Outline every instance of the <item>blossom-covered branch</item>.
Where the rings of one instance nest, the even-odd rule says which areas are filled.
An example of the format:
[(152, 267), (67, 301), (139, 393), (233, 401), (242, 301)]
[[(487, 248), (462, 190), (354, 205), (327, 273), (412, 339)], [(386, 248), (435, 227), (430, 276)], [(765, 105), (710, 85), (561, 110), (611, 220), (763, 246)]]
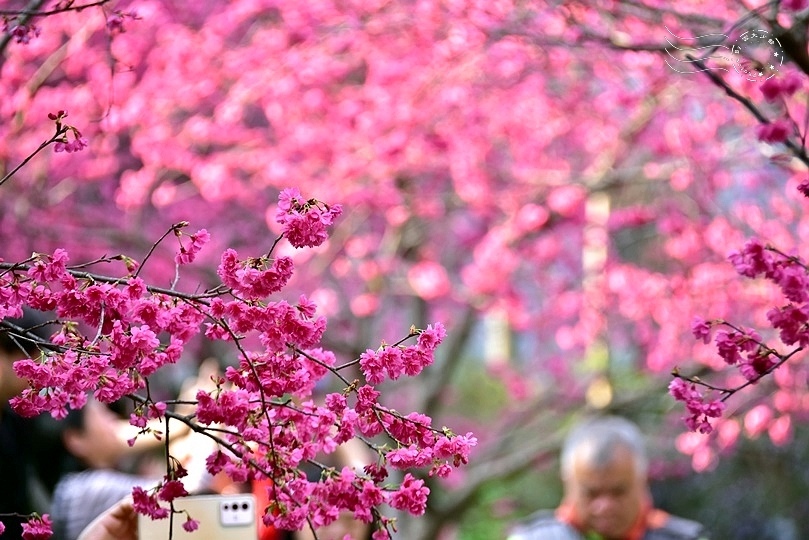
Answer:
[[(18, 360), (13, 368), (30, 386), (11, 402), (17, 412), (27, 417), (45, 412), (62, 419), (69, 410), (83, 407), (90, 393), (106, 404), (128, 396), (137, 403), (130, 422), (141, 430), (140, 436), (154, 436), (146, 422), (173, 417), (214, 440), (219, 448), (206, 459), (209, 474), (223, 472), (236, 482), (264, 478), (271, 479), (271, 506), (263, 520), (284, 529), (326, 525), (337, 516), (333, 509), (352, 511), (358, 519), (375, 523), (378, 535), (389, 535), (394, 524), (376, 509), (381, 504), (417, 515), (424, 513), (429, 489), (407, 471), (425, 467), (442, 478), (467, 461), (476, 438), (432, 427), (430, 418), (417, 413), (403, 414), (384, 406), (376, 386), (386, 380), (418, 375), (429, 364), (446, 333), (440, 322), (421, 330), (412, 327), (404, 339), (364, 353), (358, 361), (337, 366), (335, 354), (318, 347), (327, 324), (314, 303), (302, 295), (295, 304), (269, 298), (282, 290), (294, 271), (289, 257), (241, 258), (233, 249), (223, 253), (218, 270), (223, 286), (197, 296), (148, 287), (129, 264), (130, 275), (105, 277), (69, 268), (69, 254), (60, 248), (51, 255), (37, 254), (29, 264), (3, 264), (0, 276), (0, 317), (19, 317), (25, 308), (55, 313), (60, 328), (47, 343), (41, 343), (41, 357)], [(147, 385), (150, 377), (165, 366), (179, 361), (188, 343), (204, 329), (205, 338), (230, 342), (238, 354), (238, 363), (227, 368), (213, 390), (198, 390), (191, 415), (171, 414), (165, 402), (153, 402)], [(321, 245), (341, 207), (303, 198), (296, 189), (282, 191), (277, 217), (285, 237), (296, 247)], [(362, 470), (327, 471), (322, 482), (310, 482), (301, 475), (300, 466), (358, 436), (372, 446), (379, 459)], [(169, 458), (164, 480), (152, 490), (134, 490), (135, 509), (156, 518), (164, 517), (171, 509), (161, 504), (187, 494), (182, 484), (184, 470)], [(180, 241), (175, 263), (179, 267), (191, 263), (210, 237), (205, 231), (190, 235), (190, 243)], [(331, 373), (344, 388), (326, 396), (323, 406), (311, 400), (316, 383)], [(349, 382), (338, 370), (358, 364), (364, 380)], [(34, 339), (11, 324), (4, 329), (20, 339)], [(388, 467), (405, 472), (397, 487), (389, 476)], [(169, 229), (180, 238), (180, 224)]]
[[(725, 409), (725, 403), (731, 396), (771, 374), (809, 345), (809, 268), (799, 256), (787, 254), (771, 246), (766, 246), (756, 239), (751, 239), (740, 251), (732, 253), (729, 258), (739, 274), (750, 279), (762, 277), (778, 286), (788, 303), (782, 306), (773, 308), (766, 314), (770, 324), (777, 333), (781, 343), (794, 348), (784, 354), (764, 341), (758, 331), (750, 328), (741, 328), (725, 320), (707, 321), (697, 316), (694, 320), (692, 330), (695, 337), (707, 344), (714, 340), (718, 354), (727, 365), (736, 367), (746, 381), (731, 387), (722, 387), (711, 384), (697, 377), (683, 375), (677, 370), (673, 371), (674, 378), (668, 390), (675, 399), (684, 403), (689, 413), (684, 419), (690, 430), (709, 433), (714, 429), (711, 420), (721, 417)], [(707, 388), (709, 396), (704, 394), (697, 387)]]

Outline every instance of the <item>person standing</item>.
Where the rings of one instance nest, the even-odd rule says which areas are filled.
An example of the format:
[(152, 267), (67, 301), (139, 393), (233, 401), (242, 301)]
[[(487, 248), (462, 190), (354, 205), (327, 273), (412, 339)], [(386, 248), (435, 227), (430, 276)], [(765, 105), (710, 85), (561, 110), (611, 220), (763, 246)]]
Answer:
[(564, 489), (564, 497), (561, 505), (553, 511), (540, 511), (514, 527), (507, 540), (708, 540), (703, 526), (697, 522), (674, 516), (653, 507), (648, 481), (648, 462), (643, 435), (635, 424), (621, 417), (608, 416), (591, 419), (575, 427), (564, 441), (561, 457), (561, 472)]
[[(27, 382), (16, 375), (13, 368), (14, 361), (26, 358), (38, 358), (39, 347), (34, 341), (18, 335), (7, 326), (1, 326), (0, 331), (0, 476), (4, 485), (0, 492), (0, 520), (5, 526), (2, 540), (16, 540), (22, 538), (22, 523), (26, 523), (32, 512), (46, 513), (50, 493), (60, 473), (63, 459), (67, 454), (51, 417), (24, 418), (15, 413), (9, 405), (9, 401), (27, 387)], [(19, 319), (4, 319), (7, 324), (26, 331), (34, 337), (46, 342), (52, 330), (45, 325), (46, 320), (29, 311)]]

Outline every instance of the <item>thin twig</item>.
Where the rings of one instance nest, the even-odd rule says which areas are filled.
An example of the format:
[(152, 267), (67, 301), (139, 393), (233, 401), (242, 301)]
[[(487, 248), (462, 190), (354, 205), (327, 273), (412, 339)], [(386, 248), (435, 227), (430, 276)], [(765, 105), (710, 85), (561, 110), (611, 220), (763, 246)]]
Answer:
[(135, 272), (134, 277), (138, 277), (141, 270), (147, 261), (153, 253), (157, 247), (170, 233), (175, 232), (184, 227), (189, 223), (184, 221), (175, 224), (170, 227), (157, 241), (153, 243), (151, 247), (142, 261), (137, 271)]
[(72, 11), (81, 11), (93, 7), (102, 6), (111, 0), (99, 0), (87, 4), (77, 5), (72, 5), (72, 3), (60, 8), (59, 7), (43, 11), (39, 11), (39, 7), (44, 4), (44, 0), (37, 0), (30, 3), (29, 6), (21, 10), (0, 10), (0, 16), (13, 16), (30, 18), (31, 17), (44, 17)]
[[(770, 122), (753, 103), (751, 100), (741, 95), (729, 86), (724, 80), (709, 69), (705, 67), (704, 63), (698, 59), (690, 55), (685, 56), (696, 65), (701, 68), (702, 72), (716, 85), (724, 90), (726, 94), (743, 105), (761, 124), (769, 124)], [(791, 139), (786, 139), (783, 143), (789, 150), (809, 168), (809, 157), (803, 148), (799, 147)]]
[[(45, 0), (31, 0), (23, 12), (17, 14), (17, 22), (22, 25), (26, 24), (32, 15), (25, 12), (36, 11), (45, 3)], [(12, 39), (12, 35), (5, 31), (0, 37), (0, 65), (1, 67), (4, 56), (4, 51)]]
[(24, 160), (8, 173), (0, 180), (0, 187), (18, 171), (29, 162), (32, 158), (49, 145), (61, 139), (67, 130), (63, 129), (58, 131), (48, 140), (43, 142), (34, 152), (27, 156)]

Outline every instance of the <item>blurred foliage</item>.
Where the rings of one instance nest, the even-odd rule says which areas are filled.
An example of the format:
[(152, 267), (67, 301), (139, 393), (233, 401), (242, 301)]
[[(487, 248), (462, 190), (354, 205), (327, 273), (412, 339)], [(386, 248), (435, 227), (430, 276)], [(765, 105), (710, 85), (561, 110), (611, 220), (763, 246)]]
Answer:
[(797, 428), (793, 442), (782, 447), (775, 446), (765, 437), (754, 440), (741, 440), (732, 454), (722, 457), (714, 470), (701, 474), (689, 474), (685, 476), (658, 481), (653, 484), (653, 494), (658, 505), (671, 512), (698, 520), (707, 526), (715, 540), (730, 538), (737, 540), (795, 540), (809, 538), (809, 472), (806, 466), (809, 458), (809, 427), (802, 425)]
[(457, 394), (455, 400), (457, 411), (468, 418), (473, 418), (485, 424), (496, 420), (504, 408), (508, 406), (509, 398), (507, 391), (503, 386), (502, 382), (494, 378), (483, 369), (479, 363), (466, 362), (467, 369), (459, 370), (451, 386)]
[[(665, 390), (667, 378), (653, 376), (637, 368), (635, 351), (620, 351), (616, 347), (611, 353), (607, 375), (613, 387), (614, 399), (609, 408), (610, 412), (632, 418), (649, 436), (650, 455), (660, 466), (653, 469), (670, 471), (667, 477), (656, 476), (651, 483), (655, 505), (671, 513), (699, 521), (707, 527), (713, 540), (796, 540), (809, 538), (809, 489), (809, 426), (797, 423), (792, 441), (784, 447), (774, 446), (766, 436), (751, 440), (742, 437), (729, 453), (722, 455), (713, 470), (698, 474), (691, 469), (690, 457), (677, 453), (674, 437), (683, 431), (682, 412)], [(562, 486), (558, 474), (558, 451), (538, 456), (530, 468), (510, 477), (499, 478), (486, 484), (457, 516), (454, 540), (478, 540), (504, 538), (510, 524), (538, 510), (557, 507), (562, 495)], [(479, 348), (473, 347), (447, 389), (446, 414), (474, 418), (483, 425), (507, 421), (503, 414), (512, 399), (504, 383), (482, 359)], [(551, 405), (544, 413), (544, 424), (557, 430), (574, 421), (585, 410)], [(453, 487), (437, 484), (436, 502), (452, 496)], [(557, 387), (549, 389), (561, 399), (565, 389)], [(557, 435), (548, 431), (535, 434), (550, 439)]]
[(525, 516), (535, 509), (555, 507), (561, 497), (561, 484), (555, 472), (555, 467), (544, 471), (538, 470), (491, 485), (479, 498), (478, 507), (466, 513), (465, 519), (459, 524), (459, 540), (486, 540), (505, 537), (507, 528), (510, 523), (510, 516)]
[[(651, 457), (664, 460), (666, 466), (658, 469), (681, 472), (653, 478), (651, 485), (656, 505), (671, 513), (699, 521), (709, 529), (714, 540), (796, 540), (809, 538), (809, 523), (805, 518), (809, 511), (809, 426), (797, 424), (792, 442), (782, 447), (775, 446), (766, 436), (751, 440), (741, 438), (731, 452), (722, 455), (713, 470), (702, 473), (691, 471), (689, 457), (676, 453), (672, 434), (683, 428), (679, 420), (681, 413), (662, 387), (655, 392), (649, 390), (657, 381), (631, 367), (613, 362), (611, 376), (616, 392), (616, 399), (611, 406), (611, 412), (633, 418), (650, 436), (649, 444)], [(555, 454), (552, 458), (538, 456), (535, 465), (520, 474), (488, 483), (457, 521), (457, 540), (478, 540), (504, 538), (510, 524), (539, 509), (556, 507), (562, 496), (562, 486), (558, 474), (558, 461)], [(509, 398), (502, 382), (491, 374), (480, 359), (464, 362), (465, 369), (459, 371), (452, 384), (452, 410), (489, 423), (497, 420)], [(560, 426), (572, 418), (549, 409), (547, 418), (557, 415)]]

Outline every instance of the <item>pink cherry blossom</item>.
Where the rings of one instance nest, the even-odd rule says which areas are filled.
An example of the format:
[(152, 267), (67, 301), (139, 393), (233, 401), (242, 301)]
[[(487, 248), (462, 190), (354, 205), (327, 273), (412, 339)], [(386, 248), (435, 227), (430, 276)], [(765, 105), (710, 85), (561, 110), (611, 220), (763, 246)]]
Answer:
[(40, 517), (33, 517), (27, 522), (22, 524), (22, 538), (25, 540), (46, 540), (52, 537), (52, 524), (48, 514), (44, 514)]

